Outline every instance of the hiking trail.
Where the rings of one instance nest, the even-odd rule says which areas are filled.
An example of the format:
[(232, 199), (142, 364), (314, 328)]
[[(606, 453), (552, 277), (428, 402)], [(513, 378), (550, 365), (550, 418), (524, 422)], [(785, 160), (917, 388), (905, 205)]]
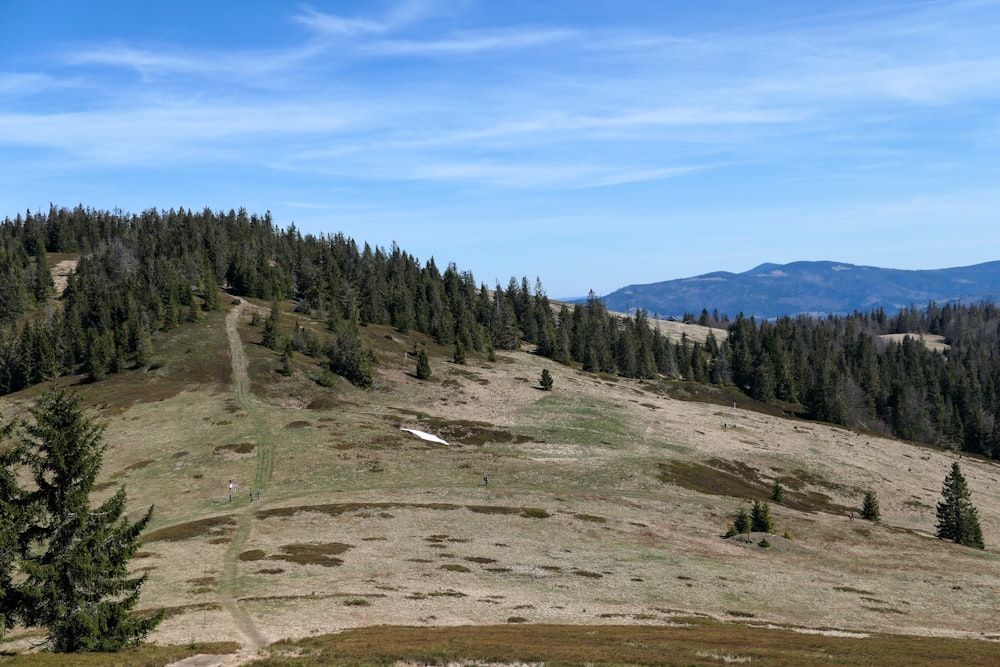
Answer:
[[(272, 474), (272, 441), (258, 403), (251, 393), (248, 369), (248, 363), (238, 329), (238, 322), (247, 305), (242, 298), (226, 317), (226, 329), (232, 365), (232, 383), (235, 402), (251, 418), (251, 431), (246, 437), (255, 443), (257, 454), (257, 464), (252, 487), (246, 491), (250, 493), (257, 489), (265, 490)], [(237, 629), (244, 638), (246, 648), (256, 652), (267, 646), (268, 642), (249, 614), (241, 607), (237, 595), (237, 583), (238, 557), (243, 550), (250, 533), (255, 504), (245, 503), (233, 513), (237, 519), (237, 529), (225, 554), (222, 571), (219, 581), (219, 597), (221, 605), (229, 612)], [(234, 497), (233, 503), (245, 501), (242, 491)], [(255, 502), (266, 501), (263, 496)]]

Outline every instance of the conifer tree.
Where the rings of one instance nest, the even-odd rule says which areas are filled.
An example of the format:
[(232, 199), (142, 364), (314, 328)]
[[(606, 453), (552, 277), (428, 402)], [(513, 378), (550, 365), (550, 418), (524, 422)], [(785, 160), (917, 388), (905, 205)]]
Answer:
[(958, 462), (954, 462), (950, 472), (945, 478), (942, 489), (943, 500), (937, 504), (937, 537), (967, 546), (983, 549), (984, 545), (982, 532), (976, 508), (971, 504), (971, 494)]
[(769, 504), (766, 502), (755, 500), (751, 512), (751, 531), (757, 532), (772, 533), (773, 527)]
[(373, 354), (364, 345), (357, 323), (352, 321), (337, 327), (336, 334), (329, 342), (327, 349), (327, 354), (330, 360), (330, 370), (335, 373), (344, 377), (354, 385), (364, 389), (371, 387), (374, 382), (373, 367)]
[(97, 508), (91, 508), (89, 497), (102, 463), (104, 448), (102, 428), (86, 419), (78, 397), (54, 386), (31, 412), (33, 420), (24, 427), (20, 447), (36, 488), (27, 493), (28, 506), (36, 513), (19, 537), (19, 566), (25, 578), (16, 585), (18, 618), (26, 624), (46, 628), (51, 649), (58, 652), (111, 651), (138, 644), (163, 618), (162, 612), (143, 618), (131, 614), (147, 576), (129, 577), (128, 564), (139, 546), (138, 537), (151, 518), (152, 507), (134, 524), (124, 516), (126, 495), (124, 486)]
[(287, 377), (292, 375), (292, 356), (293, 352), (291, 339), (286, 342), (282, 356), (280, 372), (283, 375)]
[(463, 365), (467, 364), (465, 349), (461, 341), (459, 340), (455, 342), (453, 357), (454, 364)]
[(880, 520), (880, 511), (878, 499), (873, 489), (868, 489), (864, 495), (861, 513), (861, 517), (868, 520), (876, 522)]
[(280, 330), (280, 311), (277, 302), (273, 302), (271, 308), (269, 316), (264, 323), (262, 339), (262, 344), (269, 349), (273, 350), (277, 350), (279, 346)]
[(780, 504), (782, 502), (784, 489), (780, 482), (776, 480), (773, 485), (772, 488), (771, 500), (775, 502)]
[(214, 275), (210, 269), (206, 268), (202, 276), (202, 291), (204, 302), (202, 308), (207, 311), (218, 311), (221, 306), (221, 300), (219, 296), (218, 289)]
[(733, 527), (734, 534), (746, 534), (750, 533), (752, 524), (750, 515), (746, 508), (741, 506), (735, 517)]
[(6, 440), (11, 428), (11, 424), (0, 426), (0, 468), (0, 638), (15, 625), (19, 603), (18, 591), (12, 586), (12, 577), (15, 571), (18, 558), (20, 536), (25, 522), (24, 500), (25, 496), (18, 484), (16, 472), (22, 461), (22, 449), (16, 446), (7, 446)]
[(422, 347), (417, 351), (416, 374), (416, 378), (423, 380), (429, 379), (431, 376), (431, 369), (428, 356), (425, 349)]
[(548, 369), (543, 369), (540, 379), (540, 384), (541, 388), (545, 391), (551, 391), (553, 387), (554, 382), (551, 374)]

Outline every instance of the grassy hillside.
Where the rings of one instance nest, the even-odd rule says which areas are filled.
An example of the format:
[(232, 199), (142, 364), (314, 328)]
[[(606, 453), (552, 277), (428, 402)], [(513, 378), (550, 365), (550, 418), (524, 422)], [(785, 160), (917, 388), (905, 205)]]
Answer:
[[(159, 337), (152, 366), (78, 387), (109, 444), (102, 476), (104, 494), (125, 482), (133, 514), (154, 503), (157, 511), (133, 566), (150, 574), (140, 606), (168, 610), (168, 617), (150, 639), (160, 645), (237, 642), (242, 652), (224, 659), (234, 665), (279, 640), (315, 638), (295, 649), (322, 656), (324, 643), (358, 638), (314, 639), (327, 633), (385, 625), (424, 628), (479, 627), (463, 632), (461, 651), (426, 648), (458, 641), (426, 631), (420, 641), (399, 631), (377, 642), (387, 653), (360, 653), (351, 660), (427, 659), (548, 660), (551, 664), (663, 662), (665, 648), (608, 658), (597, 649), (603, 641), (676, 647), (683, 664), (710, 664), (745, 658), (757, 664), (806, 664), (821, 652), (855, 664), (895, 655), (908, 664), (953, 659), (971, 665), (998, 651), (995, 611), (1000, 603), (1000, 467), (983, 459), (961, 459), (988, 543), (985, 552), (944, 543), (931, 537), (942, 481), (956, 455), (813, 423), (788, 421), (705, 394), (710, 388), (623, 380), (576, 371), (524, 351), (498, 353), (494, 362), (472, 353), (463, 367), (425, 337), (376, 326), (363, 329), (379, 360), (375, 388), (364, 392), (343, 381), (321, 387), (319, 361), (296, 355), (290, 377), (280, 374), (281, 358), (259, 344), (261, 331), (248, 325), (251, 311), (268, 305), (244, 301)], [(746, 499), (767, 498), (775, 480), (786, 488), (783, 505), (771, 504), (777, 530), (766, 547), (720, 537)], [(883, 520), (880, 525), (849, 518), (869, 486), (879, 494)], [(434, 374), (427, 382), (415, 378), (414, 345), (427, 345)], [(4, 397), (0, 410), (7, 419), (23, 411), (34, 392)], [(38, 634), (14, 632), (4, 650), (24, 650)], [(589, 643), (579, 626), (601, 626), (615, 638)], [(418, 440), (400, 427), (436, 433), (448, 446)], [(284, 327), (324, 326), (287, 311)], [(540, 391), (538, 377), (546, 367), (556, 380), (553, 392)], [(945, 657), (932, 652), (921, 638), (939, 638)], [(230, 501), (229, 482), (239, 484)]]

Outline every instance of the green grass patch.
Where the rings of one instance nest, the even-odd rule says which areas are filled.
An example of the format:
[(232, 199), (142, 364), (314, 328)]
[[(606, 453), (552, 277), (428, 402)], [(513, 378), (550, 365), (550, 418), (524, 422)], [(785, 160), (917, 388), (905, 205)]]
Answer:
[(546, 442), (567, 442), (587, 446), (618, 446), (636, 438), (634, 427), (619, 404), (590, 397), (583, 398), (556, 392), (540, 392), (546, 394), (530, 406), (528, 413), (529, 420), (535, 424), (537, 439)]

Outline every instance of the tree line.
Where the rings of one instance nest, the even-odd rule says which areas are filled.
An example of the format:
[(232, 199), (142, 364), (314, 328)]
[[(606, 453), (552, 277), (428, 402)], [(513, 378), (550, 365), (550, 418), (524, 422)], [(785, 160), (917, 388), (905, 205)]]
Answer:
[[(267, 213), (151, 209), (138, 214), (52, 206), (47, 213), (24, 213), (0, 223), (0, 392), (9, 393), (68, 372), (84, 372), (93, 380), (150, 362), (156, 336), (219, 308), (219, 286), (235, 294), (275, 302), (293, 300), (296, 309), (329, 324), (325, 338), (299, 327), (287, 341), (274, 337), (268, 345), (287, 358), (292, 350), (326, 359), (328, 370), (364, 387), (374, 383), (374, 359), (361, 332), (370, 323), (426, 334), (440, 345), (490, 354), (529, 343), (542, 355), (587, 371), (655, 381), (665, 379), (734, 387), (753, 399), (799, 416), (1000, 458), (1000, 312), (994, 304), (913, 306), (891, 316), (880, 310), (843, 317), (784, 317), (772, 321), (714, 313), (685, 314), (685, 319), (728, 329), (727, 339), (669, 340), (643, 309), (626, 318), (609, 312), (593, 291), (583, 303), (553, 307), (539, 280), (515, 279), (489, 287), (452, 263), (441, 270), (432, 257), (424, 262), (397, 247), (361, 245), (341, 234), (304, 235), (293, 225), (280, 229)], [(50, 253), (75, 253), (80, 259), (57, 308), (53, 302), (53, 283), (45, 259)], [(943, 353), (929, 349), (917, 339), (920, 334), (942, 335), (949, 346)], [(892, 333), (913, 334), (898, 342), (880, 337)]]

